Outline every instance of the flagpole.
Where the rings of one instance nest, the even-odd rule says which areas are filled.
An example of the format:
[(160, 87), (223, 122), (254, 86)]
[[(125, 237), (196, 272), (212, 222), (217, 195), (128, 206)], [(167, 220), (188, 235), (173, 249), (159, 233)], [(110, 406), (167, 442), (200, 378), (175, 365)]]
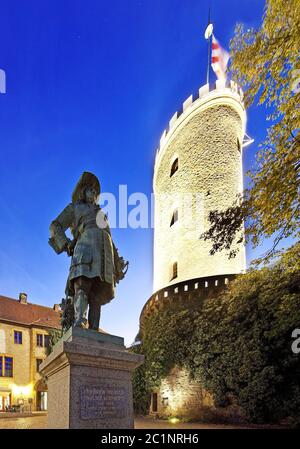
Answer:
[[(207, 65), (207, 70), (206, 79), (206, 83), (209, 84), (210, 68), (211, 49), (212, 33), (212, 27), (211, 30), (207, 39), (208, 41), (208, 46)], [(206, 31), (206, 33), (209, 28), (209, 26), (211, 23), (211, 9), (209, 6), (208, 18), (208, 22)]]
[[(210, 69), (209, 71), (210, 59), (210, 50), (211, 44), (210, 46), (211, 39), (211, 35), (208, 40), (208, 52), (207, 67), (207, 71), (206, 84), (209, 84), (209, 73)], [(210, 9), (209, 7), (208, 18), (208, 22), (207, 27), (210, 23)]]

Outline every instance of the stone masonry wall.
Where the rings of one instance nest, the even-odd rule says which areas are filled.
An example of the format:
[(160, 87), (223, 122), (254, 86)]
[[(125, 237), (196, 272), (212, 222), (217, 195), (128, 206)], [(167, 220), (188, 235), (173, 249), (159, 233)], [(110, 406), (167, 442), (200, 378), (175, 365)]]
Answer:
[(230, 404), (223, 408), (215, 406), (213, 398), (210, 393), (205, 390), (200, 384), (190, 379), (188, 372), (184, 369), (178, 367), (174, 367), (166, 378), (162, 380), (160, 388), (156, 391), (157, 397), (157, 412), (153, 412), (153, 394), (150, 410), (150, 414), (164, 419), (174, 417), (188, 421), (199, 420), (204, 422), (237, 423), (247, 423), (247, 419), (244, 411), (237, 404), (234, 400), (229, 398)]
[(162, 381), (161, 386), (158, 392), (158, 399), (157, 404), (158, 408), (157, 413), (159, 417), (176, 417), (194, 419), (201, 418), (204, 407), (213, 407), (213, 402), (212, 397), (197, 383), (190, 380), (188, 372), (186, 370), (175, 367), (166, 378)]

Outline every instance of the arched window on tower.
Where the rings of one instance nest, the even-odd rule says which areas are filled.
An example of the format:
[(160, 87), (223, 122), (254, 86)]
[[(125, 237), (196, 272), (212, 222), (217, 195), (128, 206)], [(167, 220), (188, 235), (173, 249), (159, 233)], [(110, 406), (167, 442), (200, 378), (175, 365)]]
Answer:
[(178, 209), (176, 208), (173, 212), (170, 224), (170, 227), (174, 225), (178, 220)]
[(171, 178), (178, 169), (178, 158), (176, 158), (172, 164), (170, 174), (170, 176)]
[(175, 263), (174, 261), (171, 267), (171, 274), (170, 281), (171, 281), (178, 277), (178, 267), (177, 260)]

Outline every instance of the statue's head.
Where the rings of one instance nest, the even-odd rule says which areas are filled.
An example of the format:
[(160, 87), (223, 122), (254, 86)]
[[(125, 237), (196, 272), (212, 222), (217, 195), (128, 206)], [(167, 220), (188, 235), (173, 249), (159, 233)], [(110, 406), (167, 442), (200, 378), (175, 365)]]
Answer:
[(98, 178), (93, 174), (88, 172), (84, 172), (81, 176), (76, 186), (72, 195), (72, 203), (79, 202), (84, 202), (92, 204), (96, 204), (98, 200), (100, 193), (100, 184)]
[(97, 202), (98, 196), (99, 196), (97, 192), (95, 187), (91, 185), (92, 186), (87, 186), (84, 190), (85, 203), (96, 204)]

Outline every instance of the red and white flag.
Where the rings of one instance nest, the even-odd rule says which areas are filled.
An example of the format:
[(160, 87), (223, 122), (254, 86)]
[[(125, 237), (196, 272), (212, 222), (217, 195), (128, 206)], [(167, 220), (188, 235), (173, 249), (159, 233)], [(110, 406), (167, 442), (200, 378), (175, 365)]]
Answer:
[(228, 61), (230, 57), (229, 53), (223, 49), (213, 34), (212, 37), (212, 67), (218, 79), (226, 80), (226, 73)]

